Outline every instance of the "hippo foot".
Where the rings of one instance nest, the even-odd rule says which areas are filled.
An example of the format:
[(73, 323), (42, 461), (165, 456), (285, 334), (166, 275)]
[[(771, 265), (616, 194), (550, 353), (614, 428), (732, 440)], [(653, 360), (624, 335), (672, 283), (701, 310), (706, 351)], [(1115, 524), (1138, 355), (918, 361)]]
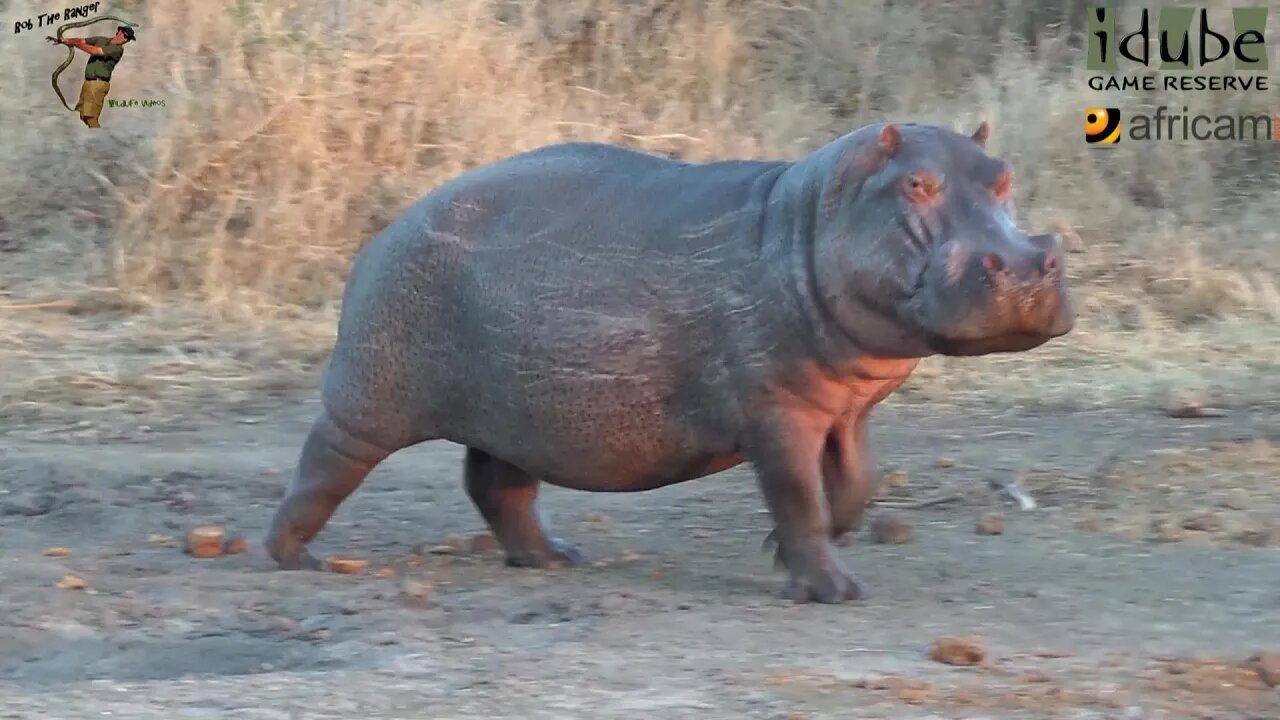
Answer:
[[(869, 594), (867, 587), (851, 573), (844, 568), (833, 551), (833, 543), (811, 546), (804, 552), (792, 555), (789, 562), (781, 544), (776, 548), (774, 559), (774, 567), (788, 571), (788, 581), (782, 593), (782, 597), (798, 602), (840, 603), (849, 600), (865, 599)], [(766, 541), (776, 542), (776, 530)]]
[(820, 568), (801, 573), (791, 573), (786, 586), (782, 592), (783, 597), (798, 603), (815, 602), (827, 604), (836, 604), (851, 600), (865, 599), (869, 594), (863, 584), (852, 575), (839, 568)]
[(588, 558), (585, 553), (575, 544), (557, 537), (547, 537), (545, 541), (545, 547), (535, 551), (526, 549), (507, 553), (506, 562), (507, 566), (544, 569), (557, 566), (576, 567), (587, 564)]
[(312, 555), (300, 544), (287, 550), (282, 550), (269, 538), (265, 544), (271, 557), (276, 561), (278, 569), (285, 571), (293, 571), (306, 570), (315, 571), (323, 569), (323, 563)]

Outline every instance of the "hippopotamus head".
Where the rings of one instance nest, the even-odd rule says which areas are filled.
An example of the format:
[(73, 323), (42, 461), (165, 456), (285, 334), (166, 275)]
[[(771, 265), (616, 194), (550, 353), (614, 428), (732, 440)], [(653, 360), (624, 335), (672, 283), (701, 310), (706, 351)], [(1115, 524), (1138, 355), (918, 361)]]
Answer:
[(814, 240), (814, 276), (817, 292), (849, 335), (878, 346), (877, 351), (901, 356), (974, 355), (1029, 350), (1072, 330), (1075, 314), (1064, 274), (1064, 261), (1055, 234), (1030, 235), (1016, 226), (1012, 202), (1013, 176), (1009, 164), (986, 153), (989, 126), (985, 122), (970, 136), (934, 126), (882, 124), (864, 127), (831, 144), (826, 166), (833, 169), (823, 187)]

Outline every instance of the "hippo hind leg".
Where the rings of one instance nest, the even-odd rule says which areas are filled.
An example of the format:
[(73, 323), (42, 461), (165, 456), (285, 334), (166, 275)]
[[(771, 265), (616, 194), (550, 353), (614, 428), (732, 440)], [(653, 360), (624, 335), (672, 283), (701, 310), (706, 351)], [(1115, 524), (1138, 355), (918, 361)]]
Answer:
[(322, 412), (314, 422), (303, 445), (296, 470), (283, 499), (278, 507), (265, 540), (266, 550), (282, 570), (320, 569), (321, 563), (307, 551), (305, 546), (325, 525), (341, 503), (358, 488), (374, 467), (398, 448), (383, 448), (358, 439), (339, 426), (327, 412)]
[(536, 505), (539, 480), (511, 464), (475, 448), (468, 448), (464, 463), (465, 485), (468, 494), (505, 552), (507, 564), (511, 566), (545, 568), (557, 563), (573, 566), (584, 564), (587, 558), (576, 545), (547, 534)]

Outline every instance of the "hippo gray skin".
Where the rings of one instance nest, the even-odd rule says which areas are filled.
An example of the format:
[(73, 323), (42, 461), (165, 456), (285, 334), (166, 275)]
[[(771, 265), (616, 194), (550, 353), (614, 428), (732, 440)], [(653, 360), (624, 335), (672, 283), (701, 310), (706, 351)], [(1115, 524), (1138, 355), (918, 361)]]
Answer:
[(503, 548), (508, 565), (540, 567), (584, 561), (578, 548), (549, 534), (535, 504), (540, 482), (597, 492), (640, 492), (706, 476), (749, 461), (773, 520), (776, 563), (788, 571), (784, 595), (798, 601), (839, 602), (864, 596), (864, 589), (838, 557), (836, 543), (858, 527), (876, 484), (867, 427), (869, 411), (904, 382), (921, 358), (1027, 351), (1070, 331), (1075, 319), (1055, 235), (1027, 236), (1014, 225), (1010, 167), (986, 153), (987, 123), (970, 135), (919, 124), (875, 124), (843, 135), (799, 161), (682, 162), (605, 144), (574, 142), (543, 147), (468, 171), (416, 202), (357, 254), (346, 286), (335, 346), (323, 379), (323, 407), (302, 447), (299, 464), (265, 539), (266, 550), (283, 570), (320, 567), (305, 546), (379, 462), (399, 449), (442, 438), (467, 446), (463, 471), (467, 493)]

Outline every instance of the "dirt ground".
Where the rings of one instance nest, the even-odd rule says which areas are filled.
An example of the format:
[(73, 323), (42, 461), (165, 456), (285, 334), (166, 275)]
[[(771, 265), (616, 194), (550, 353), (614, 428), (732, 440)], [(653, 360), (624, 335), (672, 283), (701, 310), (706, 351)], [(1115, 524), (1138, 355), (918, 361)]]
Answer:
[[(1118, 718), (1244, 720), (1280, 717), (1280, 690), (1269, 688), (1249, 657), (1280, 648), (1280, 422), (1275, 405), (1234, 408), (1223, 417), (1180, 419), (1131, 411), (1079, 413), (1015, 412), (995, 406), (944, 411), (890, 400), (878, 411), (874, 439), (883, 469), (903, 471), (869, 517), (897, 515), (913, 527), (908, 544), (877, 544), (866, 528), (843, 553), (874, 591), (870, 599), (842, 606), (794, 605), (779, 598), (782, 579), (760, 548), (770, 524), (747, 468), (642, 495), (606, 495), (546, 489), (542, 503), (552, 525), (593, 555), (592, 567), (546, 571), (505, 569), (496, 553), (468, 544), (483, 527), (460, 487), (460, 448), (442, 442), (393, 455), (342, 509), (313, 546), (319, 554), (350, 554), (371, 561), (364, 575), (275, 572), (254, 543), (246, 553), (198, 560), (183, 553), (180, 541), (190, 527), (216, 523), (256, 544), (280, 495), (316, 404), (303, 399), (268, 413), (206, 413), (181, 431), (120, 423), (76, 429), (7, 426), (0, 442), (0, 715), (7, 718), (822, 718)], [(929, 659), (931, 643), (944, 636), (976, 636), (987, 654), (978, 666), (948, 665)], [(1041, 505), (1025, 512), (985, 482), (1016, 474)], [(974, 523), (989, 511), (1005, 515), (1003, 535), (978, 535)]]

